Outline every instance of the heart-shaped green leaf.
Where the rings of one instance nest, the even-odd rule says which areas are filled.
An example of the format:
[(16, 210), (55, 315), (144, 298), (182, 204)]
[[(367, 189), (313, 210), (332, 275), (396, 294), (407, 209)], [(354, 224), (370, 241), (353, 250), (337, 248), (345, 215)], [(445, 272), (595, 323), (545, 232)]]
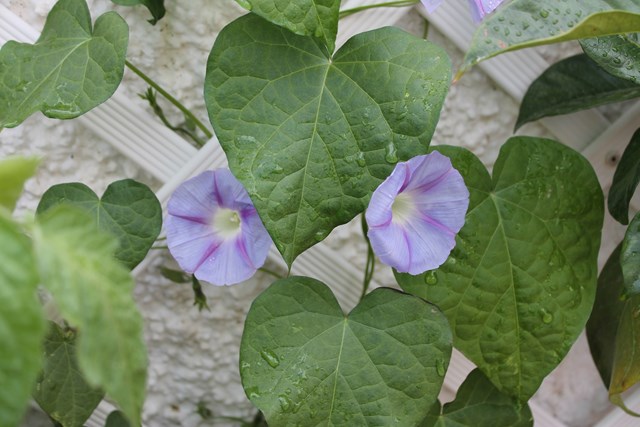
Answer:
[(64, 319), (79, 330), (77, 352), (79, 366), (88, 383), (103, 388), (110, 397), (114, 399), (133, 425), (139, 425), (146, 386), (146, 351), (142, 333), (142, 318), (133, 300), (133, 281), (127, 269), (112, 256), (118, 242), (112, 235), (96, 229), (95, 220), (80, 208), (61, 204), (39, 216), (33, 235), (39, 271), (42, 283), (51, 293)]
[(114, 12), (105, 13), (97, 19), (93, 30), (89, 11), (85, 0), (59, 0), (48, 15), (42, 34), (34, 45), (9, 41), (0, 49), (0, 127), (15, 127), (36, 111), (41, 111), (48, 117), (62, 119), (74, 118), (85, 113), (108, 99), (118, 87), (123, 75), (128, 38), (128, 26), (122, 18)]
[(145, 5), (149, 11), (152, 15), (152, 19), (148, 20), (150, 24), (154, 25), (162, 18), (163, 18), (166, 12), (164, 5), (164, 0), (111, 0), (116, 4), (127, 6)]
[(460, 387), (453, 402), (447, 403), (443, 408), (439, 401), (433, 405), (429, 414), (420, 427), (528, 427), (533, 426), (533, 418), (528, 405), (518, 402), (512, 398), (501, 393), (486, 377), (479, 369), (475, 369), (468, 376)]
[(632, 137), (621, 157), (615, 172), (610, 190), (607, 198), (609, 212), (616, 220), (622, 224), (628, 224), (629, 205), (637, 186), (640, 181), (640, 129), (638, 129)]
[(640, 44), (638, 40), (639, 33), (627, 34), (579, 40), (584, 51), (588, 56), (609, 73), (618, 77), (629, 80), (634, 83), (640, 83)]
[(565, 114), (606, 104), (640, 97), (640, 86), (628, 80), (616, 77), (605, 71), (585, 54), (581, 54), (560, 61), (551, 66), (530, 85), (522, 101), (516, 125), (516, 130), (524, 124), (544, 117)]
[(0, 205), (11, 211), (15, 208), (15, 205), (22, 192), (25, 181), (34, 174), (39, 163), (38, 158), (16, 157), (10, 157), (0, 161)]
[(45, 334), (45, 325), (41, 308), (36, 293), (38, 280), (32, 248), (28, 238), (22, 233), (19, 227), (0, 210), (0, 257), (2, 264), (0, 271), (0, 299), (2, 305), (0, 313), (0, 426), (14, 426), (19, 425), (30, 398), (30, 394), (42, 363), (42, 340)]
[(42, 409), (54, 420), (63, 426), (81, 426), (89, 418), (104, 396), (104, 392), (87, 384), (78, 367), (76, 355), (76, 333), (70, 329), (64, 330), (56, 324), (51, 322), (49, 331), (44, 341), (44, 363), (43, 370), (38, 379), (33, 393), (33, 397)]
[(624, 282), (620, 260), (621, 244), (611, 255), (604, 267), (598, 279), (598, 287), (593, 312), (587, 324), (587, 336), (592, 356), (605, 385), (609, 388), (609, 397), (611, 401), (632, 415), (639, 416), (628, 409), (622, 399), (621, 394), (640, 380), (640, 352), (637, 344), (640, 339), (640, 295), (624, 298)]
[(323, 239), (338, 225), (347, 222), (365, 209), (372, 192), (393, 170), (395, 163), (426, 152), (449, 86), (451, 66), (446, 53), (434, 45), (394, 28), (384, 28), (354, 36), (331, 58), (313, 38), (295, 35), (254, 15), (247, 15), (228, 25), (219, 35), (209, 58), (205, 89), (205, 95), (211, 121), (228, 158), (231, 170), (247, 189), (266, 227), (289, 266), (300, 253)]
[(624, 283), (625, 295), (629, 296), (640, 294), (640, 212), (632, 220), (627, 229), (622, 245), (620, 257), (620, 263), (622, 268)]
[(124, 416), (122, 412), (118, 411), (113, 411), (108, 416), (105, 423), (105, 427), (131, 427), (131, 425)]
[(116, 258), (131, 270), (145, 257), (161, 230), (162, 222), (162, 209), (155, 195), (146, 185), (129, 179), (125, 179), (110, 184), (100, 199), (89, 187), (80, 183), (70, 183), (54, 185), (43, 194), (37, 209), (37, 213), (41, 214), (52, 207), (62, 203), (70, 204), (86, 210), (95, 218), (98, 228), (112, 234), (118, 238), (120, 244), (115, 253)]
[(239, 5), (272, 23), (285, 28), (298, 35), (311, 36), (320, 39), (330, 54), (334, 51), (337, 31), (338, 27), (340, 0), (299, 0), (295, 1), (285, 0), (235, 0)]
[(597, 178), (588, 161), (575, 151), (555, 141), (530, 137), (513, 137), (502, 146), (491, 177), (477, 158), (463, 148), (445, 147), (438, 150), (451, 157), (453, 165), (461, 172), (470, 191), (470, 203), (465, 225), (457, 236), (457, 243), (449, 259), (437, 270), (417, 277), (399, 273), (396, 277), (402, 288), (435, 303), (445, 312), (452, 326), (455, 346), (479, 367), (500, 391), (525, 402), (536, 391), (544, 377), (560, 362), (582, 330), (589, 316), (596, 291), (597, 258), (603, 221), (603, 195)]
[(254, 301), (247, 317), (240, 350), (241, 375), (243, 386), (248, 397), (263, 412), (270, 426), (297, 425), (415, 425), (425, 417), (429, 408), (437, 398), (450, 357), (451, 337), (447, 321), (436, 307), (420, 299), (386, 288), (378, 289), (367, 295), (346, 318), (334, 296), (327, 286), (314, 279), (302, 277), (291, 277), (276, 282)]
[(554, 0), (514, 0), (504, 4), (494, 13), (486, 17), (475, 33), (458, 76), (467, 71), (470, 67), (479, 62), (505, 52), (534, 46), (584, 38), (634, 32), (640, 31), (640, 4), (635, 0), (565, 0), (561, 2)]

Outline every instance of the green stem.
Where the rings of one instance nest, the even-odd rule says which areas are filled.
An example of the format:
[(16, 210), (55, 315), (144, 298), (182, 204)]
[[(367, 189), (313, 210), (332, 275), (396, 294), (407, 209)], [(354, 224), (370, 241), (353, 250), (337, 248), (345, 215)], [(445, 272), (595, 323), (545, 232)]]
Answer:
[(258, 269), (260, 271), (270, 275), (276, 278), (277, 279), (282, 279), (283, 277), (283, 276), (272, 270), (268, 269), (264, 267), (262, 267)]
[(202, 131), (207, 138), (212, 138), (213, 136), (212, 132), (183, 105), (140, 70), (127, 60), (125, 63), (127, 67), (141, 78), (183, 113), (187, 117), (192, 120), (195, 125)]
[(430, 23), (428, 19), (424, 18), (426, 19), (423, 19), (424, 23), (423, 38), (423, 39), (427, 40), (430, 27)]
[(398, 1), (393, 1), (375, 4), (361, 6), (350, 9), (342, 10), (339, 14), (339, 18), (343, 18), (350, 15), (361, 12), (365, 10), (382, 7), (402, 7), (411, 6), (418, 3), (421, 0), (396, 0)]
[(367, 244), (367, 258), (364, 272), (363, 287), (362, 293), (360, 299), (361, 300), (363, 299), (367, 292), (374, 273), (375, 267), (375, 256), (369, 239), (367, 234), (368, 228), (365, 218), (364, 213), (362, 216), (362, 229), (363, 235)]

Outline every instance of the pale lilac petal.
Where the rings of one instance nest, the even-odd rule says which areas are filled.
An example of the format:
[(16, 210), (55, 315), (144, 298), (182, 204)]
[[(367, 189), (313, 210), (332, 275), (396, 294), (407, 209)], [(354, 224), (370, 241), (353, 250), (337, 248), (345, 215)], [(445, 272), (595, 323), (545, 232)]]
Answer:
[(164, 224), (167, 236), (167, 243), (173, 256), (184, 271), (188, 273), (194, 273), (208, 253), (212, 250), (212, 246), (220, 243), (219, 239), (216, 239), (213, 230), (209, 224), (204, 224), (179, 217), (168, 215)]
[(194, 272), (197, 279), (217, 285), (229, 285), (241, 282), (250, 278), (256, 271), (258, 267), (247, 263), (245, 257), (241, 256), (243, 244), (239, 236), (234, 239), (229, 239), (221, 243), (214, 252), (210, 254)]
[(429, 14), (433, 13), (441, 4), (443, 0), (421, 0), (422, 3), (426, 9)]
[(434, 151), (428, 155), (414, 157), (407, 162), (410, 172), (410, 176), (405, 190), (415, 190), (426, 191), (444, 179), (453, 168), (449, 158), (436, 151)]
[(455, 244), (455, 237), (456, 233), (444, 226), (434, 221), (425, 219), (424, 221), (415, 221), (407, 224), (406, 234), (408, 238), (409, 249), (412, 255), (410, 264), (408, 268), (402, 272), (407, 272), (414, 275), (438, 268), (448, 257)]
[(492, 12), (501, 4), (503, 0), (469, 0), (469, 5), (474, 22), (479, 23), (484, 17), (486, 15)]
[(242, 185), (233, 175), (229, 169), (219, 169), (215, 171), (214, 190), (218, 198), (218, 201), (222, 207), (236, 210), (240, 210), (246, 207), (253, 206), (248, 194)]
[(369, 227), (368, 236), (374, 252), (382, 262), (395, 268), (401, 272), (407, 272), (411, 265), (412, 252), (411, 252), (406, 234), (401, 226), (392, 223), (379, 227)]
[(406, 184), (409, 174), (409, 170), (405, 163), (398, 163), (391, 174), (383, 181), (373, 193), (365, 215), (366, 221), (369, 227), (376, 227), (388, 224), (391, 220), (391, 208), (396, 196)]
[(167, 211), (169, 215), (198, 219), (204, 222), (209, 222), (213, 212), (216, 208), (218, 204), (213, 191), (214, 171), (206, 171), (186, 181), (175, 190), (170, 199), (167, 206)]
[(248, 263), (252, 265), (257, 269), (265, 263), (267, 255), (272, 243), (272, 239), (266, 230), (253, 206), (251, 209), (247, 209), (241, 213), (244, 228), (243, 226), (242, 241), (243, 245), (242, 250), (242, 255), (248, 259)]

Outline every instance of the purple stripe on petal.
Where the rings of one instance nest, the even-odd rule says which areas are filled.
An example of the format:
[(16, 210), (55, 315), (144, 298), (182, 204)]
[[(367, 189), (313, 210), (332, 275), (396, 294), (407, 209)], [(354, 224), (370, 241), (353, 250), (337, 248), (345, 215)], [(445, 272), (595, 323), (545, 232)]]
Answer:
[(217, 285), (229, 285), (241, 282), (248, 279), (255, 274), (256, 268), (247, 264), (244, 260), (238, 253), (236, 239), (230, 239), (225, 241), (217, 248), (213, 254), (206, 258), (194, 273), (198, 279)]

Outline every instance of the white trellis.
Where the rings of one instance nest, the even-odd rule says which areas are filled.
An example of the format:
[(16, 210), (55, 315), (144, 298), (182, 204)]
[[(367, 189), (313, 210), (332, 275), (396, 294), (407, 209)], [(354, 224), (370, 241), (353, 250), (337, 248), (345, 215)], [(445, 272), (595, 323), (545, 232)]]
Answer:
[[(187, 178), (204, 170), (222, 166), (226, 163), (225, 157), (216, 139), (211, 140), (199, 151), (121, 94), (117, 93), (110, 100), (78, 119), (85, 126), (93, 131), (164, 184), (156, 194), (164, 205), (175, 187)], [(579, 150), (591, 161), (604, 188), (609, 188), (615, 167), (608, 159), (614, 154), (619, 158), (634, 130), (640, 126), (640, 102), (613, 124), (595, 110), (542, 120), (543, 125), (561, 141)], [(317, 278), (332, 286), (339, 300), (346, 306), (354, 306), (358, 301), (362, 273), (322, 243), (315, 246), (297, 259), (291, 272)], [(480, 65), (489, 76), (517, 101), (521, 100), (530, 82), (551, 64), (530, 49), (500, 56)], [(429, 22), (464, 51), (468, 48), (474, 28), (470, 21), (465, 1), (447, 1), (434, 14), (429, 16)], [(356, 33), (395, 23), (409, 12), (407, 8), (387, 8), (371, 10), (342, 20), (338, 45)], [(13, 40), (33, 43), (40, 33), (14, 14), (6, 6), (0, 5), (0, 44)], [(452, 396), (474, 366), (460, 352), (455, 351), (445, 381), (443, 394)], [(595, 425), (599, 427), (630, 426), (637, 421), (615, 408)], [(531, 406), (537, 427), (563, 427), (563, 423), (532, 401)], [(87, 424), (91, 427), (103, 426), (107, 415), (114, 407), (103, 401)], [(613, 238), (603, 240), (602, 252), (608, 254), (616, 243)], [(367, 4), (370, 0), (345, 1), (344, 8)], [(270, 261), (285, 265), (274, 248), (270, 255)], [(640, 392), (628, 398), (629, 405), (640, 402)], [(609, 232), (614, 223), (610, 220), (605, 228), (605, 236), (617, 234)], [(133, 272), (139, 274), (150, 264), (147, 260)]]

